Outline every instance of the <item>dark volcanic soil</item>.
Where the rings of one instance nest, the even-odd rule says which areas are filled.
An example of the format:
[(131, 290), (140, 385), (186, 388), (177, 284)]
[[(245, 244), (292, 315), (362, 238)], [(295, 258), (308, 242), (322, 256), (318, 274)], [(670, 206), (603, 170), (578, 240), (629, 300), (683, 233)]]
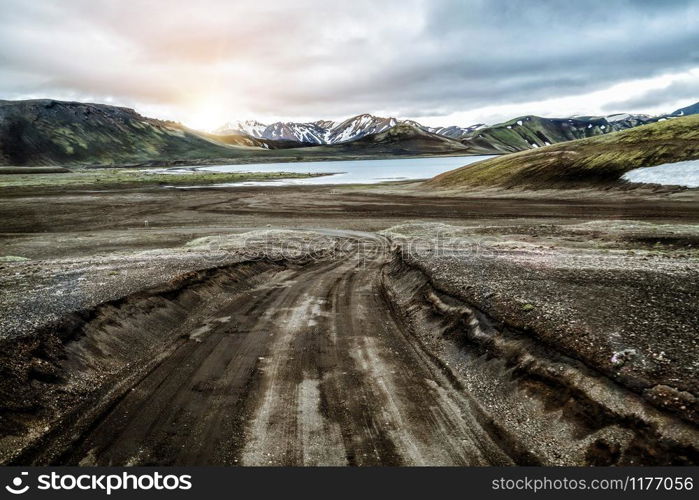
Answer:
[[(648, 195), (630, 193), (482, 194), (465, 197), (427, 197), (395, 188), (311, 187), (127, 191), (1, 194), (0, 298), (3, 344), (0, 419), (0, 457), (4, 463), (129, 464), (662, 464), (699, 463), (699, 432), (696, 425), (699, 254), (699, 204), (694, 193)], [(289, 257), (289, 251), (310, 243), (313, 250)], [(293, 234), (275, 229), (305, 229)]]
[[(440, 372), (440, 368), (418, 353), (383, 303), (376, 278), (382, 260), (367, 261), (349, 255), (344, 259), (268, 271), (257, 279), (258, 285), (238, 294), (215, 297), (187, 329), (189, 336), (178, 343), (168, 357), (142, 378), (65, 453), (54, 460), (71, 464), (191, 464), (294, 465), (507, 464), (513, 461), (469, 415), (466, 399)], [(37, 459), (50, 461), (44, 449)]]

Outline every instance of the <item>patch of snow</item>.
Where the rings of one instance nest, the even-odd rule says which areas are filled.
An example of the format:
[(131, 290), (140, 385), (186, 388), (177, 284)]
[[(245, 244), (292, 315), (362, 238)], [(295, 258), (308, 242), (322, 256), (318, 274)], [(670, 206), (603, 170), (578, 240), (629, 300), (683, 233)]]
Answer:
[(681, 162), (671, 163), (650, 167), (638, 168), (628, 172), (621, 178), (630, 182), (641, 183), (648, 183), (666, 185), (679, 185), (694, 188), (699, 187), (699, 160), (690, 160)]

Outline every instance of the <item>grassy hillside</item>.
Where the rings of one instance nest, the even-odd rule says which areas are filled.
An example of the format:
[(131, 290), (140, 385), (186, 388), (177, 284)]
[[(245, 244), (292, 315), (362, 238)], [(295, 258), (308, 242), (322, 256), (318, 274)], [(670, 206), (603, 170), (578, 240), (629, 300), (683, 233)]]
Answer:
[(520, 117), (498, 124), (476, 130), (465, 137), (461, 138), (461, 142), (473, 153), (495, 154), (522, 151), (568, 141), (602, 135), (639, 126), (657, 120), (654, 118), (629, 115), (620, 115), (619, 119), (611, 121), (605, 117), (545, 118), (530, 115)]
[(602, 136), (582, 139), (493, 158), (444, 173), (426, 182), (426, 186), (437, 188), (453, 188), (478, 186), (529, 187), (538, 188), (609, 184), (618, 181), (625, 172), (636, 168), (699, 158), (699, 114), (685, 117), (672, 119)]
[(0, 165), (79, 165), (92, 164), (111, 165), (155, 160), (215, 158), (238, 157), (241, 151), (266, 147), (262, 143), (247, 137), (227, 137), (225, 143), (203, 135), (174, 123), (145, 118), (131, 109), (95, 104), (44, 100), (0, 101)]

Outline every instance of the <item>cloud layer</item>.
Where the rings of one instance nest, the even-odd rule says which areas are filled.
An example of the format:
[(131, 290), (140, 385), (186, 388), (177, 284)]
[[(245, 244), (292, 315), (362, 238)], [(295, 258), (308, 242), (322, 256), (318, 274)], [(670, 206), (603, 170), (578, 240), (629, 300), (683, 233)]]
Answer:
[(43, 96), (116, 103), (206, 127), (209, 122), (246, 117), (273, 118), (336, 118), (363, 112), (397, 115), (431, 121), (490, 121), (521, 112), (556, 115), (623, 111), (661, 111), (699, 100), (699, 5), (692, 1), (590, 0), (579, 2), (506, 0), (424, 0), (331, 2), (318, 0), (257, 1), (75, 0), (2, 0), (3, 20), (0, 31), (0, 98), (12, 99)]

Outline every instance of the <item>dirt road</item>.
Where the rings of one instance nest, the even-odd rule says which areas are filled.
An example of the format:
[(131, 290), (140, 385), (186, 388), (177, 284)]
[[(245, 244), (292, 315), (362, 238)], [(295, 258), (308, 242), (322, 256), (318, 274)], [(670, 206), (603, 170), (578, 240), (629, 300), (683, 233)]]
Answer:
[(191, 464), (294, 465), (505, 464), (513, 462), (474, 421), (463, 394), (457, 391), (402, 330), (380, 291), (381, 267), (387, 257), (382, 252), (367, 259), (365, 253), (267, 274), (257, 287), (231, 297), (212, 310), (200, 310), (199, 325), (185, 342), (120, 399), (60, 461), (73, 464)]

